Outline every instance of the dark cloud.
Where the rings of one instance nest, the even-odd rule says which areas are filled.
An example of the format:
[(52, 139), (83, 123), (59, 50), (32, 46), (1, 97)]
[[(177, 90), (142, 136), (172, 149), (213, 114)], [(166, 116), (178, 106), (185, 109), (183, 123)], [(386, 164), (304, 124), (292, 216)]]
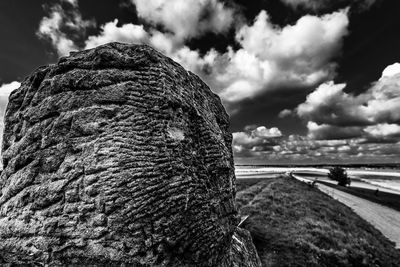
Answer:
[(376, 3), (381, 1), (379, 0), (334, 0), (336, 1), (328, 0), (280, 0), (286, 5), (296, 9), (300, 9), (311, 10), (317, 12), (325, 12), (333, 10), (347, 6), (351, 6), (357, 11), (364, 11), (372, 7)]
[(36, 34), (41, 38), (49, 41), (56, 50), (58, 55), (64, 56), (69, 54), (70, 51), (79, 50), (77, 43), (78, 42), (85, 38), (86, 29), (97, 26), (95, 20), (87, 20), (83, 19), (78, 8), (78, 0), (62, 0), (55, 4), (50, 6), (45, 6), (45, 8), (49, 10), (49, 14), (41, 20)]
[(354, 127), (342, 127), (325, 124), (320, 125), (314, 122), (310, 121), (307, 125), (308, 131), (309, 131), (308, 136), (313, 139), (320, 140), (324, 140), (345, 139), (354, 138), (363, 136), (363, 131), (362, 127), (352, 126)]

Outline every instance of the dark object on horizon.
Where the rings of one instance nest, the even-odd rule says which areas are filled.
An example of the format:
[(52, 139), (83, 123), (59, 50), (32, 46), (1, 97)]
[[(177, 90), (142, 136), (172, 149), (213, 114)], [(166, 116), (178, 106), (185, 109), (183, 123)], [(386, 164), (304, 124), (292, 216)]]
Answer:
[(311, 184), (312, 187), (315, 187), (317, 182), (317, 178), (316, 180), (315, 178)]
[(378, 196), (379, 193), (379, 189), (377, 188), (374, 193), (375, 196)]
[(75, 53), (60, 59), (57, 64), (41, 67), (23, 82), (20, 88), (11, 94), (6, 113), (2, 155), (4, 168), (0, 181), (0, 264), (64, 266), (68, 265), (99, 266), (261, 266), (249, 232), (237, 227), (239, 220), (235, 205), (235, 178), (229, 127), (229, 118), (218, 97), (195, 75), (148, 46), (111, 43), (93, 49)]
[(351, 180), (348, 176), (346, 170), (340, 167), (337, 166), (330, 169), (329, 168), (328, 178), (329, 178), (338, 182), (338, 185), (343, 186), (345, 186), (350, 185), (351, 181)]

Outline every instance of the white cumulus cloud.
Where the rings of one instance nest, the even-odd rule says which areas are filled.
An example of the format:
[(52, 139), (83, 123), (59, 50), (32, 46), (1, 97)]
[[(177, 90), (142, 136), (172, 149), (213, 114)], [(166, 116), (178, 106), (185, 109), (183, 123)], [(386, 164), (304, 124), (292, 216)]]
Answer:
[(347, 84), (336, 84), (329, 82), (321, 85), (315, 91), (308, 95), (306, 101), (297, 107), (297, 113), (300, 117), (321, 123), (331, 124), (340, 126), (349, 125), (355, 125), (383, 123), (400, 123), (400, 73), (395, 73), (388, 75), (387, 68), (381, 78), (376, 82), (365, 92), (356, 96), (348, 94), (343, 91)]
[(381, 79), (385, 78), (386, 77), (391, 77), (395, 75), (400, 73), (400, 63), (395, 63), (393, 64), (388, 66), (383, 70)]
[(383, 124), (372, 125), (374, 126), (369, 126), (364, 129), (364, 131), (373, 136), (376, 137), (397, 136), (395, 135), (399, 136), (400, 134), (400, 125), (396, 124), (381, 123)]
[(266, 12), (262, 10), (256, 18), (253, 25), (244, 25), (237, 33), (236, 37), (242, 48), (236, 51), (229, 51), (221, 58), (226, 62), (222, 65), (223, 69), (215, 72), (216, 87), (221, 89), (221, 96), (231, 102), (235, 102), (254, 97), (267, 91), (282, 87), (297, 87), (312, 86), (331, 78), (335, 75), (336, 64), (331, 59), (340, 52), (343, 38), (347, 33), (348, 22), (347, 10), (343, 10), (321, 17), (308, 15), (301, 18), (293, 25), (289, 25), (281, 28), (271, 23)]
[(0, 97), (2, 98), (6, 97), (7, 99), (11, 92), (20, 87), (21, 83), (17, 81), (14, 81), (10, 83), (2, 84), (0, 87)]
[(271, 151), (275, 149), (278, 144), (278, 139), (283, 136), (281, 132), (277, 127), (267, 128), (265, 126), (253, 127), (248, 125), (243, 132), (237, 132), (233, 133), (233, 149), (235, 153), (247, 154), (250, 155), (255, 152)]
[(132, 0), (136, 7), (139, 16), (148, 21), (156, 25), (162, 25), (166, 30), (170, 31), (180, 39), (185, 39), (201, 35), (205, 32), (213, 32), (218, 33), (226, 31), (232, 25), (233, 21), (234, 10), (225, 6), (224, 3), (217, 0), (204, 0), (200, 1), (196, 0)]
[(13, 81), (13, 82), (0, 85), (0, 146), (2, 142), (3, 131), (4, 125), (4, 116), (8, 101), (9, 96), (11, 92), (17, 89), (21, 86), (21, 83), (17, 81)]
[[(157, 49), (200, 76), (220, 96), (230, 111), (237, 110), (241, 101), (284, 88), (301, 88), (315, 86), (334, 77), (336, 66), (334, 59), (340, 53), (343, 39), (347, 34), (349, 22), (346, 9), (321, 16), (305, 15), (292, 25), (278, 26), (271, 22), (265, 10), (261, 11), (252, 23), (248, 25), (241, 20), (234, 21), (233, 16), (237, 11), (218, 0), (204, 0), (200, 1), (188, 0), (131, 0), (143, 20), (147, 22), (146, 26), (131, 23), (119, 24), (117, 19), (101, 25), (99, 33), (85, 38), (81, 47), (63, 31), (64, 27), (77, 31), (82, 31), (91, 26), (91, 22), (83, 19), (77, 8), (77, 4), (73, 4), (73, 12), (65, 13), (58, 4), (52, 8), (50, 15), (42, 19), (38, 34), (49, 39), (60, 55), (66, 55), (70, 50), (94, 47), (108, 42), (117, 41), (127, 43), (145, 43)], [(207, 53), (202, 53), (189, 47), (186, 43), (189, 38), (198, 37), (207, 32), (223, 33), (234, 24), (236, 24), (236, 41), (240, 48), (228, 47), (224, 53), (211, 48)]]
[(389, 137), (395, 135), (400, 127), (400, 64), (394, 64), (389, 66), (384, 70), (380, 79), (371, 85), (367, 91), (358, 95), (349, 94), (344, 91), (346, 84), (335, 84), (332, 82), (328, 82), (321, 85), (313, 92), (308, 95), (305, 102), (299, 105), (295, 110), (298, 116), (308, 121), (308, 125), (309, 134), (317, 138), (328, 138), (328, 136), (335, 136), (339, 138), (344, 138), (358, 135), (361, 137)]
[(264, 126), (259, 126), (261, 127), (257, 127), (254, 131), (253, 129), (252, 133), (255, 137), (264, 138), (270, 138), (283, 136), (280, 130), (276, 127), (273, 127), (269, 129)]
[(329, 124), (338, 126), (355, 125), (364, 125), (370, 123), (370, 118), (363, 115), (366, 111), (366, 107), (362, 104), (366, 102), (366, 97), (363, 95), (356, 97), (346, 93), (342, 90), (346, 87), (346, 84), (334, 84), (332, 81), (322, 84), (306, 97), (306, 101), (298, 106), (296, 110), (298, 115), (302, 118), (321, 124)]
[(113, 21), (105, 24), (101, 26), (101, 30), (99, 35), (89, 36), (85, 43), (85, 49), (93, 48), (98, 46), (104, 44), (115, 41), (127, 43), (143, 43), (147, 42), (149, 38), (149, 34), (145, 31), (143, 25), (136, 25), (131, 23), (127, 24), (123, 24), (122, 26), (118, 27), (118, 18)]

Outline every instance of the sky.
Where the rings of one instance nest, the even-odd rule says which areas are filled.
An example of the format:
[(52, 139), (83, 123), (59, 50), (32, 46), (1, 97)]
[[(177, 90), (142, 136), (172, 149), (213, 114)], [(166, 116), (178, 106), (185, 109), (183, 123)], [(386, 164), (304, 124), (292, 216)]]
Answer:
[(112, 41), (148, 44), (200, 76), (221, 99), (231, 118), (235, 164), (360, 163), (400, 163), (400, 1), (394, 0), (184, 0), (1, 0), (0, 5), (0, 112), (4, 113), (10, 92), (18, 88), (23, 79), (39, 66), (56, 63), (59, 57), (66, 56), (72, 51), (92, 48)]

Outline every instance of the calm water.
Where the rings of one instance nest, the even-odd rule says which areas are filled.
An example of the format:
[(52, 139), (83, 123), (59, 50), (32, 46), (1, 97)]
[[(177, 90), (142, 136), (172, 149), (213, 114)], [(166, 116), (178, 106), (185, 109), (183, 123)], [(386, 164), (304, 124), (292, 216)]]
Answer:
[[(351, 186), (372, 189), (378, 188), (383, 191), (400, 194), (400, 170), (390, 169), (361, 169), (363, 168), (356, 169), (347, 169), (349, 176), (353, 179)], [(326, 181), (332, 181), (327, 178), (328, 168), (302, 167), (268, 167), (246, 166), (239, 166), (235, 171), (237, 178), (274, 178), (278, 174), (282, 174), (292, 172), (302, 177), (314, 180), (315, 179)]]

